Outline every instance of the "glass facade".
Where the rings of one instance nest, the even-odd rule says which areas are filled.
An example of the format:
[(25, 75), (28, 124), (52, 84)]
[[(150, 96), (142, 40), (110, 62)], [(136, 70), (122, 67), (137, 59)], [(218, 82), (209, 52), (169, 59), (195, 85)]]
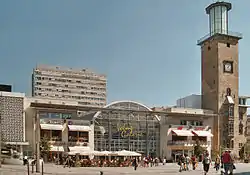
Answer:
[[(95, 119), (95, 132), (94, 134), (95, 150), (102, 151), (106, 150), (109, 151), (118, 151), (122, 150), (135, 151), (147, 155), (159, 155), (160, 150), (160, 124), (157, 116), (146, 116), (146, 114), (134, 114), (126, 112), (117, 112), (115, 113), (100, 113)], [(117, 102), (107, 106), (110, 108), (126, 109), (139, 110), (151, 110), (144, 105), (134, 102)]]
[(228, 30), (227, 13), (228, 13), (227, 8), (228, 7), (222, 6), (216, 6), (210, 10), (210, 32), (212, 35), (216, 33), (218, 33), (227, 34)]

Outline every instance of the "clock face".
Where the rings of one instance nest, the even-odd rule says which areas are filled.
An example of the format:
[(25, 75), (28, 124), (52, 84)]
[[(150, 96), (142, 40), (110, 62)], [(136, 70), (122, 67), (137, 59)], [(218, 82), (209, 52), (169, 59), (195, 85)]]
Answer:
[(231, 72), (232, 68), (232, 67), (231, 63), (226, 63), (225, 66), (225, 71), (230, 72)]
[(232, 62), (225, 62), (224, 65), (224, 71), (230, 73), (232, 73), (233, 69), (232, 71), (233, 67)]

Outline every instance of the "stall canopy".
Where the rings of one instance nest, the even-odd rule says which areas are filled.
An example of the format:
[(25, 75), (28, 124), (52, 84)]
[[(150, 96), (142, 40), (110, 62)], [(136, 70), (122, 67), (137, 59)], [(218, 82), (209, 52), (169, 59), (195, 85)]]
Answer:
[(41, 128), (41, 129), (46, 130), (63, 130), (63, 126), (62, 125), (54, 124), (40, 124)]
[(88, 126), (80, 125), (68, 125), (70, 131), (89, 131), (92, 129)]
[(192, 132), (195, 136), (206, 137), (213, 137), (213, 133), (212, 135), (211, 132), (207, 131), (192, 131)]
[(189, 130), (172, 130), (172, 133), (176, 134), (178, 136), (194, 136), (194, 134)]

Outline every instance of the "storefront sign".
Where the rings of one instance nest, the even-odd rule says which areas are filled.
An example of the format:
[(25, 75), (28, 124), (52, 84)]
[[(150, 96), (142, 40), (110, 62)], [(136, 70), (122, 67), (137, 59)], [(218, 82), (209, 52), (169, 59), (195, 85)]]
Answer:
[(60, 119), (59, 120), (53, 119), (40, 119), (40, 124), (63, 124), (64, 121)]
[(44, 118), (57, 119), (71, 119), (73, 115), (70, 113), (56, 113), (46, 112), (42, 112), (39, 114), (40, 118)]
[(68, 123), (68, 125), (85, 125), (89, 126), (90, 125), (90, 121), (82, 120), (69, 120)]
[(144, 133), (140, 133), (133, 130), (135, 129), (131, 126), (127, 127), (126, 126), (122, 126), (118, 128), (118, 131), (120, 135), (120, 137), (124, 138), (129, 137), (139, 137), (145, 135)]

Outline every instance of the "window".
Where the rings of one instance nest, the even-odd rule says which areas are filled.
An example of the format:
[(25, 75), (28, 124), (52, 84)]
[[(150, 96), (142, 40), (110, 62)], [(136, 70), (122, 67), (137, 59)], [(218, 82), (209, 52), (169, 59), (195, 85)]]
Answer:
[(239, 143), (239, 147), (240, 149), (243, 145), (243, 143)]
[(239, 119), (242, 120), (243, 120), (243, 118), (244, 114), (241, 112), (239, 112)]
[(234, 140), (231, 140), (231, 146), (230, 144), (231, 148), (234, 148)]
[(208, 46), (208, 50), (211, 50), (211, 48), (212, 47)]
[(230, 105), (228, 111), (229, 117), (233, 117), (234, 115), (234, 106), (232, 105)]
[(187, 125), (187, 121), (185, 120), (181, 120), (180, 123), (180, 125)]
[(213, 80), (213, 84), (215, 84), (215, 80)]
[(234, 136), (234, 121), (229, 121), (228, 128), (228, 134), (232, 136), (233, 134)]
[(226, 89), (227, 96), (231, 96), (231, 89), (229, 88)]
[(230, 43), (227, 43), (227, 47), (230, 48)]
[(242, 123), (240, 121), (239, 128), (239, 135), (243, 135), (243, 127), (244, 127)]

